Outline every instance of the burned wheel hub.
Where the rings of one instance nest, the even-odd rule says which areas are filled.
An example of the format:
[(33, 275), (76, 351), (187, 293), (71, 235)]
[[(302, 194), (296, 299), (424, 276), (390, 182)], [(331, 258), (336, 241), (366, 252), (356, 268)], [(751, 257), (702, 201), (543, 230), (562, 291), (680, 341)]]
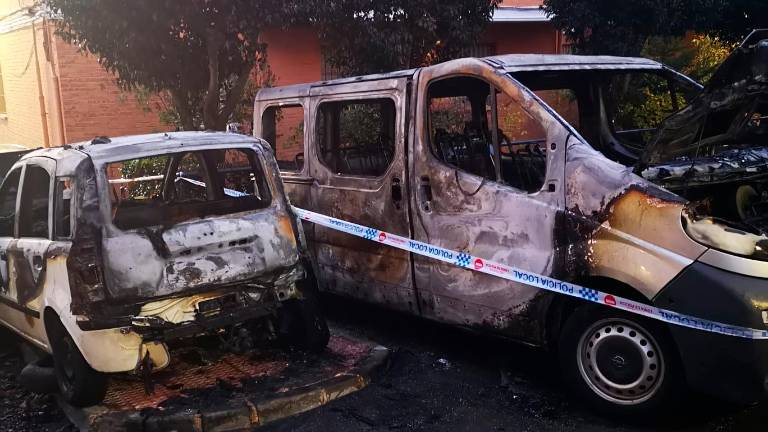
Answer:
[(596, 322), (583, 333), (579, 341), (577, 354), (579, 371), (590, 388), (601, 397), (613, 403), (628, 405), (638, 404), (648, 400), (658, 391), (664, 378), (664, 360), (658, 344), (648, 331), (636, 323), (620, 319), (609, 319)]

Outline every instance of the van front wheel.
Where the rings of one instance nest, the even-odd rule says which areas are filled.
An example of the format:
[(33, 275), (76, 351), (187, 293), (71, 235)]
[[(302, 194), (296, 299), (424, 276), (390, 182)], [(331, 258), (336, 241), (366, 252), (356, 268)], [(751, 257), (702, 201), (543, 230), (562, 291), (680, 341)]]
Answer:
[(579, 396), (601, 412), (633, 417), (663, 409), (679, 387), (681, 369), (677, 365), (675, 353), (663, 327), (654, 322), (597, 305), (584, 305), (576, 310), (567, 320), (560, 337), (559, 352), (562, 369), (566, 378)]
[(106, 375), (92, 369), (80, 352), (74, 341), (59, 320), (55, 319), (49, 325), (49, 337), (53, 353), (55, 373), (61, 394), (65, 401), (74, 406), (81, 407), (96, 405), (104, 399), (107, 390), (108, 380)]

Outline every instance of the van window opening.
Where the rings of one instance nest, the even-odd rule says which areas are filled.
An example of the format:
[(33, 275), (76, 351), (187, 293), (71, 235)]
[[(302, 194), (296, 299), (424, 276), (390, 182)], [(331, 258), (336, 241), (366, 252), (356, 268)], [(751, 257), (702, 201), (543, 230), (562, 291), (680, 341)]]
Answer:
[(531, 193), (539, 191), (543, 186), (546, 174), (547, 149), (545, 132), (539, 123), (509, 96), (492, 87), (483, 80), (470, 77), (456, 77), (437, 81), (429, 86), (429, 120), (432, 151), (438, 159), (463, 171), (511, 186)]
[(383, 175), (393, 161), (395, 152), (396, 114), (394, 101), (387, 98), (321, 103), (318, 112), (317, 126), (318, 146), (318, 154), (320, 162), (335, 174), (375, 177)]
[(302, 171), (304, 166), (304, 110), (302, 106), (298, 105), (289, 105), (273, 106), (266, 109), (262, 117), (262, 135), (267, 142), (274, 147), (275, 156), (281, 171)]
[(257, 155), (250, 149), (218, 149), (193, 152), (186, 152), (113, 162), (106, 165), (105, 170), (109, 188), (113, 224), (120, 229), (132, 229), (150, 226), (171, 225), (192, 219), (215, 215), (222, 215), (265, 208), (271, 204), (271, 195)]

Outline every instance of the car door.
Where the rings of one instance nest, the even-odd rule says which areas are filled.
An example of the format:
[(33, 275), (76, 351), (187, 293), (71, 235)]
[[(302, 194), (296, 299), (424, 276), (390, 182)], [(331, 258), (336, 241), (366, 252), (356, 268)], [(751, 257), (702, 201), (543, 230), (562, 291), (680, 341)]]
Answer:
[[(407, 97), (407, 78), (399, 78), (360, 83), (316, 87), (311, 90), (311, 113), (313, 123), (309, 172), (314, 181), (311, 190), (311, 210), (340, 219), (408, 237), (410, 233), (407, 196), (405, 141)], [(417, 311), (416, 293), (412, 281), (410, 254), (406, 251), (382, 246), (371, 241), (317, 225), (314, 232), (314, 250), (325, 290), (408, 311)]]
[(16, 228), (16, 240), (11, 242), (7, 250), (9, 273), (9, 283), (14, 300), (19, 308), (29, 315), (38, 318), (41, 310), (43, 288), (46, 280), (47, 252), (52, 243), (53, 209), (55, 170), (55, 163), (52, 159), (42, 158), (33, 158), (26, 161), (22, 175), (18, 205), (18, 222)]
[[(469, 59), (424, 69), (420, 72), (411, 163), (414, 194), (412, 198), (414, 239), (544, 275), (556, 275), (561, 270), (556, 232), (560, 210), (565, 202), (562, 179), (567, 130), (515, 81), (482, 61)], [(528, 286), (420, 256), (414, 256), (415, 282), (421, 297), (423, 315), (445, 322), (491, 329), (535, 343), (542, 337), (543, 321), (536, 319), (551, 299), (551, 295)], [(470, 264), (477, 270), (489, 264), (481, 259)]]
[(0, 187), (0, 282), (2, 285), (0, 288), (0, 304), (16, 306), (16, 293), (11, 291), (11, 286), (9, 277), (8, 256), (8, 248), (11, 242), (14, 241), (15, 233), (17, 209), (17, 199), (23, 166), (18, 166), (7, 174)]

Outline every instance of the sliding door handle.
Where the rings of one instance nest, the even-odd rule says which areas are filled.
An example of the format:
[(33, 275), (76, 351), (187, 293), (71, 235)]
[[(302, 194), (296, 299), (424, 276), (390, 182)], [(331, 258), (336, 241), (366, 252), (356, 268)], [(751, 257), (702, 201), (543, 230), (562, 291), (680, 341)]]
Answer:
[(419, 184), (419, 192), (421, 204), (422, 209), (427, 212), (431, 212), (431, 204), (433, 197), (430, 179), (428, 176), (421, 176)]
[(400, 178), (395, 177), (392, 179), (391, 190), (391, 194), (392, 200), (396, 209), (400, 210), (401, 208), (403, 198), (402, 185)]

